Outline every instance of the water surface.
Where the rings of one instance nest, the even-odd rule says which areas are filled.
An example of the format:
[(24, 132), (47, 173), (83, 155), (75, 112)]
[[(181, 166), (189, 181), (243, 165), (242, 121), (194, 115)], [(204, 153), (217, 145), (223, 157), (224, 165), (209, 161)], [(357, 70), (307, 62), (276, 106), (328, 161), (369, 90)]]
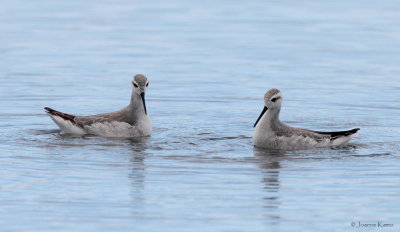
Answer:
[[(400, 205), (400, 122), (398, 116), (400, 112), (400, 55), (399, 4), (395, 1), (232, 1), (86, 1), (42, 1), (5, 1), (0, 10), (0, 176), (0, 226), (7, 231), (364, 231), (368, 228), (352, 228), (351, 223), (392, 223), (385, 231), (398, 231), (400, 224), (398, 213)], [(102, 113), (120, 109), (129, 103), (131, 89), (130, 80), (135, 73), (144, 73), (151, 80), (147, 96), (147, 107), (154, 127), (151, 138), (131, 139), (110, 139), (91, 136), (79, 137), (60, 135), (58, 128), (43, 111), (44, 106), (79, 115)], [(361, 127), (360, 133), (348, 146), (338, 149), (320, 149), (304, 151), (269, 151), (254, 149), (252, 143), (253, 125), (263, 107), (263, 93), (273, 87), (280, 89), (285, 97), (280, 119), (293, 126), (319, 130), (339, 130)]]

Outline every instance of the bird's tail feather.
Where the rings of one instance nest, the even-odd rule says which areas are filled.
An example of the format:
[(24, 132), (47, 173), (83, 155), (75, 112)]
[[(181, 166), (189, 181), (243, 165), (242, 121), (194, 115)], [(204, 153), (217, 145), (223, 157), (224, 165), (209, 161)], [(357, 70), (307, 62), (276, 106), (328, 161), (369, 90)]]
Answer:
[(44, 107), (45, 110), (47, 114), (51, 115), (52, 116), (58, 116), (65, 120), (71, 121), (72, 123), (76, 124), (75, 119), (76, 116), (69, 114), (64, 113), (53, 109), (48, 107)]
[(86, 133), (82, 126), (76, 123), (74, 119), (76, 118), (76, 116), (60, 112), (55, 110), (48, 107), (44, 107), (45, 111), (60, 128), (62, 132), (69, 134), (84, 134)]

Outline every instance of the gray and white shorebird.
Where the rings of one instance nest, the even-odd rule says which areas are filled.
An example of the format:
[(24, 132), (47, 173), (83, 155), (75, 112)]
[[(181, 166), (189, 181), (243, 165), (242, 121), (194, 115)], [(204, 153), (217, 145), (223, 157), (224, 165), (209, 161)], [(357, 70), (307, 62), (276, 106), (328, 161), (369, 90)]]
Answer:
[(79, 134), (77, 135), (92, 134), (107, 137), (135, 137), (148, 136), (151, 134), (152, 128), (151, 122), (147, 112), (145, 101), (145, 93), (148, 87), (149, 82), (145, 76), (141, 74), (134, 75), (132, 82), (132, 92), (130, 104), (124, 108), (116, 112), (100, 114), (88, 116), (77, 116), (57, 111), (47, 107), (44, 108), (46, 112), (59, 127), (63, 133), (70, 134)]
[(283, 123), (279, 119), (279, 115), (283, 99), (282, 92), (274, 88), (267, 91), (264, 96), (264, 107), (260, 115), (254, 125), (255, 129), (253, 140), (255, 146), (257, 147), (275, 149), (285, 149), (289, 150), (298, 149), (308, 149), (318, 147), (337, 147), (345, 144), (359, 132), (359, 128), (345, 131), (325, 132), (314, 131), (300, 128), (291, 127)]

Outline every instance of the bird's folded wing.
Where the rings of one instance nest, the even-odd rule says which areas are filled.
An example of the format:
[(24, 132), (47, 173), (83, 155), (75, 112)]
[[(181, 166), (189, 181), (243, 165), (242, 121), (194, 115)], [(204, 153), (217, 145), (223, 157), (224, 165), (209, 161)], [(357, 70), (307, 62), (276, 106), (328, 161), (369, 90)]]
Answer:
[(344, 136), (348, 136), (352, 135), (356, 133), (360, 130), (359, 128), (355, 128), (355, 129), (344, 131), (327, 132), (313, 131), (315, 133), (322, 135), (326, 135), (330, 136), (330, 139), (333, 140), (340, 137)]

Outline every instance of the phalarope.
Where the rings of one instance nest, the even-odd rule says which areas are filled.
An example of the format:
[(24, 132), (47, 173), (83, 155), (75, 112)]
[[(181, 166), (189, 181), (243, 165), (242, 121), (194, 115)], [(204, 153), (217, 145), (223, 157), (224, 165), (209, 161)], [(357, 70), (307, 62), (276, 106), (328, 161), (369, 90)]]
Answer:
[(346, 131), (327, 132), (323, 132), (291, 127), (283, 123), (279, 119), (279, 115), (283, 99), (282, 94), (278, 89), (273, 88), (273, 89), (268, 90), (264, 96), (264, 107), (260, 115), (254, 125), (255, 129), (253, 140), (255, 146), (258, 147), (278, 149), (306, 149), (316, 147), (332, 147), (341, 146), (345, 144), (359, 132), (359, 128)]
[(145, 101), (145, 93), (149, 84), (147, 79), (143, 74), (138, 74), (133, 77), (132, 84), (133, 88), (130, 103), (128, 106), (116, 112), (100, 114), (88, 116), (77, 116), (57, 111), (48, 107), (44, 108), (46, 112), (59, 127), (63, 133), (84, 135), (85, 134), (92, 134), (107, 137), (135, 137), (148, 136), (151, 134), (152, 128), (151, 122), (147, 112)]

